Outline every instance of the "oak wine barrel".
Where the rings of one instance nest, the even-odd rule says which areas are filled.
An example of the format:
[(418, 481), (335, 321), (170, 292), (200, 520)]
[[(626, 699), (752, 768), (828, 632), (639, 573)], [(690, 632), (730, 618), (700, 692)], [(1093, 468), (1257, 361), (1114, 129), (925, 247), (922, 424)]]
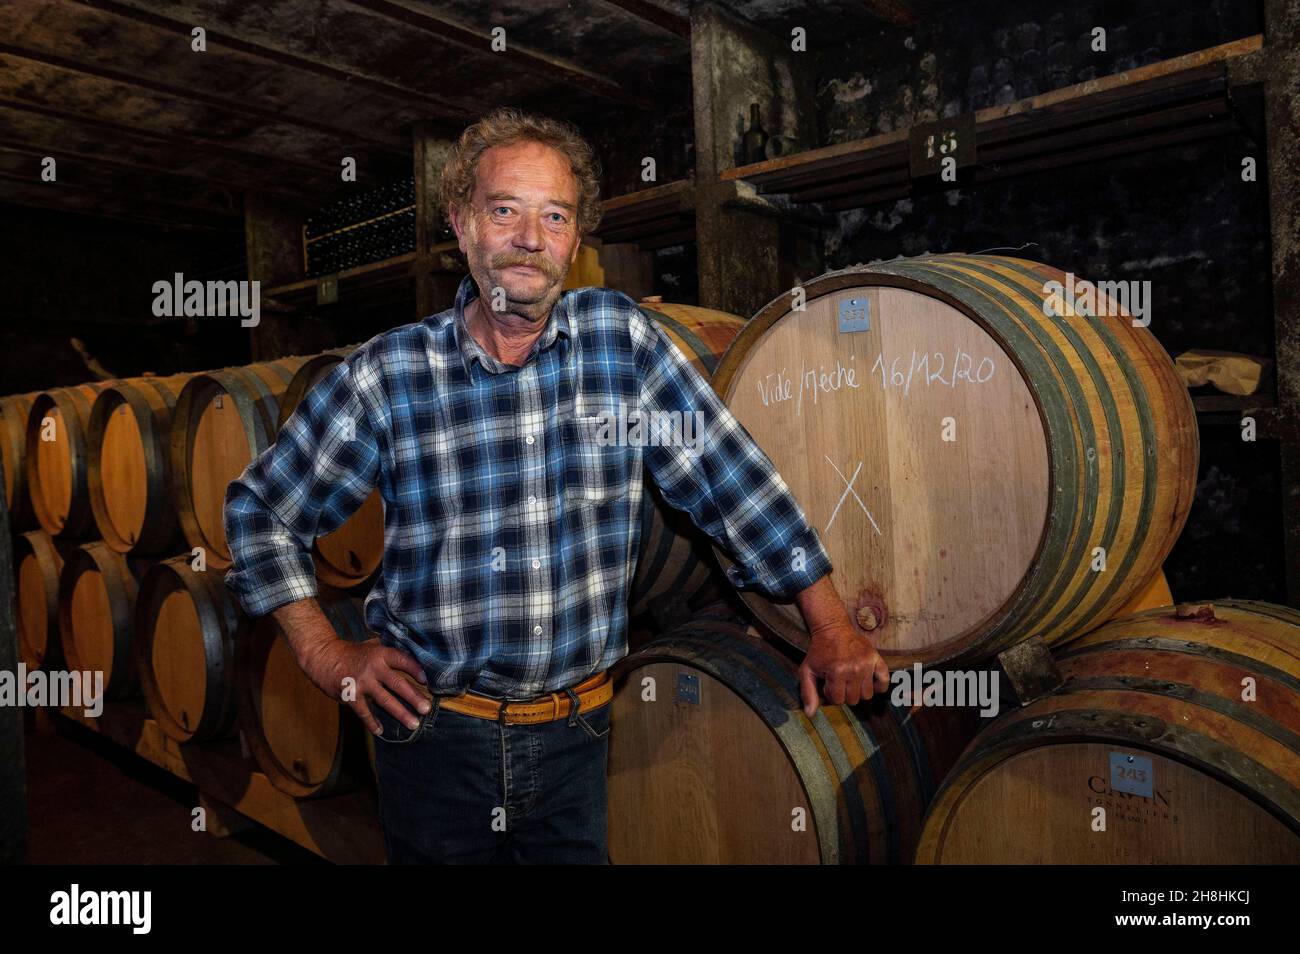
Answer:
[(29, 414), (26, 431), (26, 481), (33, 510), (40, 526), (52, 535), (72, 539), (92, 538), (95, 530), (89, 495), (89, 474), (86, 436), (91, 408), (96, 395), (110, 383), (101, 381), (43, 392), (34, 399)]
[[(927, 802), (964, 745), (974, 735), (979, 718), (973, 709), (908, 708), (892, 706), (887, 693), (853, 707), (824, 704), (810, 721), (802, 711), (796, 663), (732, 618), (710, 618), (708, 608), (696, 619), (648, 645), (619, 664), (611, 720), (609, 767), (609, 851), (613, 863), (897, 863), (911, 861)], [(653, 680), (654, 700), (647, 699), (647, 679)]]
[(18, 657), (30, 669), (61, 669), (64, 661), (59, 630), (59, 592), (60, 578), (67, 555), (78, 548), (74, 542), (54, 538), (41, 529), (15, 535), (13, 544)]
[(116, 699), (132, 695), (138, 690), (138, 682), (131, 644), (133, 616), (140, 578), (156, 560), (151, 558), (126, 556), (109, 548), (101, 540), (83, 544), (68, 554), (60, 578), (58, 613), (62, 646), (67, 668), (79, 671), (102, 671), (105, 698)]
[[(994, 721), (970, 744), (931, 805), (917, 854), (917, 863), (1264, 864), (1300, 862), (1300, 612), (1261, 602), (1221, 600), (1151, 610), (1113, 621), (1061, 649), (1056, 656), (1065, 684), (1056, 691)], [(1104, 830), (1100, 830), (1098, 809), (1104, 810)]]
[[(384, 514), (382, 496), (376, 488), (354, 513), (332, 532), (314, 540), (312, 555), (317, 577), (328, 585), (341, 589), (349, 589), (363, 585), (373, 577), (382, 562), (384, 547)], [(296, 372), (281, 401), (277, 431), (282, 428), (313, 386), (357, 347), (352, 345), (311, 357)]]
[[(298, 798), (320, 796), (349, 789), (372, 774), (365, 738), (366, 729), (347, 706), (326, 696), (304, 675), (272, 614), (255, 619), (246, 638), (237, 643), (237, 702), (240, 730), (260, 768), (276, 788)], [(317, 601), (340, 638), (360, 643), (371, 637), (365, 622), (362, 600), (320, 594)]]
[(91, 507), (100, 536), (109, 547), (121, 553), (174, 553), (182, 546), (170, 474), (169, 443), (171, 416), (177, 397), (192, 375), (180, 374), (162, 377), (148, 376), (115, 381), (98, 394), (91, 409), (88, 426), (89, 490)]
[(184, 538), (190, 547), (202, 547), (208, 568), (227, 569), (232, 563), (225, 536), (223, 514), (225, 493), (230, 482), (238, 477), (251, 461), (275, 441), (280, 413), (280, 402), (294, 374), (308, 357), (294, 356), (274, 361), (193, 375), (180, 392), (173, 411), (170, 433), (170, 462), (174, 496)]
[[(653, 613), (671, 619), (712, 603), (730, 588), (712, 553), (711, 542), (692, 522), (688, 515), (668, 505), (648, 478), (642, 495), (641, 532), (637, 563), (629, 598), (629, 614), (633, 619)], [(742, 317), (715, 310), (678, 304), (641, 301), (638, 306), (706, 379), (711, 378), (720, 358), (745, 323)]]
[(39, 392), (0, 397), (0, 456), (3, 460), (4, 478), (4, 505), (9, 513), (11, 532), (20, 532), (34, 529), (37, 525), (28, 490), (26, 460), (26, 435), (31, 406)]
[[(1199, 448), (1194, 409), (1168, 355), (1147, 328), (1139, 327), (1106, 296), (1070, 317), (1049, 316), (1050, 282), (1082, 287), (1056, 268), (1016, 258), (955, 254), (903, 259), (827, 273), (786, 294), (767, 305), (746, 326), (721, 361), (713, 383), (737, 417), (773, 461), (831, 554), (835, 582), (856, 625), (873, 639), (891, 666), (981, 661), (1035, 633), (1050, 645), (1080, 635), (1111, 617), (1158, 570), (1181, 530), (1193, 497)], [(748, 592), (744, 602), (766, 626), (798, 647), (807, 646), (807, 629), (797, 607)]]
[(198, 741), (230, 735), (235, 725), (235, 644), (245, 636), (243, 618), (217, 570), (194, 570), (192, 556), (184, 554), (158, 562), (142, 576), (134, 614), (132, 643), (143, 696), (151, 714), (166, 735), (179, 742)]

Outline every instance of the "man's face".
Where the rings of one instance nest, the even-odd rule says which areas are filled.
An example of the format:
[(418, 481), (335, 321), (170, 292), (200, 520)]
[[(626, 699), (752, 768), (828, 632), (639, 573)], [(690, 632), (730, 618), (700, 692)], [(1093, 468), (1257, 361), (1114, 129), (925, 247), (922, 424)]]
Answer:
[[(580, 247), (577, 220), (578, 184), (565, 159), (556, 150), (536, 142), (523, 142), (512, 145), (491, 147), (481, 155), (477, 169), (475, 187), (468, 207), (449, 212), (460, 244), (487, 309), (516, 314), (537, 322), (544, 321), (561, 293), (561, 287)], [(498, 288), (504, 291), (504, 308), (497, 308)]]

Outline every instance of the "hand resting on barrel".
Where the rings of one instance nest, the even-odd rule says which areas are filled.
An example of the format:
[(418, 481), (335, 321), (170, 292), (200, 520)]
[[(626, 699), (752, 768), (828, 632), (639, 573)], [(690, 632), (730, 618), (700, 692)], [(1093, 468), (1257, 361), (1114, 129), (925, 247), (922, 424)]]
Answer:
[(829, 573), (795, 596), (807, 624), (810, 636), (810, 646), (798, 672), (804, 712), (810, 719), (815, 715), (820, 703), (816, 680), (823, 679), (825, 699), (831, 703), (852, 705), (871, 698), (876, 691), (885, 692), (889, 687), (889, 669), (870, 639), (855, 630)]

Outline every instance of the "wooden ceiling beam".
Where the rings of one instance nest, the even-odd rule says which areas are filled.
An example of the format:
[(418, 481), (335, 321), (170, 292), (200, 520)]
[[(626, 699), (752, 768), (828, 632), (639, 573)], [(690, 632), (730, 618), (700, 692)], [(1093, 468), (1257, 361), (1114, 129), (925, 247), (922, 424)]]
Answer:
[(453, 18), (432, 11), (428, 5), (407, 0), (343, 0), (350, 5), (359, 7), (420, 30), (445, 42), (481, 55), (504, 58), (511, 66), (583, 91), (649, 112), (655, 110), (656, 104), (653, 99), (630, 93), (609, 77), (592, 71), (572, 61), (536, 50), (507, 39), (507, 51), (495, 54), (490, 47), (490, 37), (484, 27), (471, 27)]
[(337, 165), (325, 160), (318, 164), (301, 162), (278, 155), (269, 155), (230, 147), (221, 141), (194, 131), (183, 136), (131, 126), (33, 103), (0, 97), (0, 111), (6, 109), (32, 113), (60, 121), (84, 126), (117, 136), (145, 139), (200, 149), (209, 153), (222, 155), (241, 162), (280, 166), (287, 171), (292, 169), (324, 182), (338, 179)]
[(65, 182), (43, 183), (32, 178), (0, 171), (0, 201), (90, 215), (130, 219), (151, 224), (214, 231), (233, 231), (242, 229), (242, 218), (235, 216), (224, 218), (215, 217), (211, 212), (152, 199), (124, 196), (120, 193)]
[[(236, 182), (199, 173), (192, 173), (140, 161), (124, 161), (96, 153), (88, 153), (70, 150), (64, 146), (55, 146), (6, 137), (0, 144), (0, 153), (6, 152), (41, 158), (51, 155), (59, 160), (71, 159), (80, 164), (100, 166), (130, 173), (146, 173), (153, 176), (163, 176), (226, 189), (236, 193), (241, 193), (250, 188), (247, 181)], [(290, 201), (309, 204), (319, 200), (318, 194), (308, 190), (292, 191), (276, 186), (258, 185), (257, 192), (274, 195)]]
[(686, 39), (690, 38), (690, 22), (688, 17), (683, 17), (648, 0), (601, 0), (599, 1), (622, 10), (640, 20), (652, 24)]
[(211, 108), (239, 115), (249, 116), (271, 123), (276, 123), (309, 129), (350, 142), (366, 143), (394, 154), (405, 154), (409, 149), (404, 137), (382, 138), (316, 121), (258, 107), (243, 101), (230, 100), (207, 93), (155, 81), (138, 74), (129, 74), (80, 62), (45, 51), (26, 48), (0, 41), (0, 53), (55, 68), (142, 89), (167, 97), (199, 103)]
[(242, 193), (213, 186), (196, 189), (187, 184), (179, 186), (174, 180), (161, 181), (151, 175), (125, 174), (68, 159), (59, 159), (57, 166), (58, 176), (55, 182), (41, 181), (42, 165), (41, 157), (33, 157), (17, 151), (0, 149), (0, 173), (20, 179), (25, 179), (52, 191), (67, 187), (108, 195), (120, 196), (132, 202), (145, 202), (199, 216), (206, 216), (215, 219), (242, 219)]
[[(352, 64), (332, 62), (294, 52), (284, 47), (251, 41), (204, 26), (207, 42), (287, 67), (347, 84), (355, 88), (363, 88), (382, 96), (415, 105), (450, 124), (459, 125), (468, 114), (479, 110), (487, 104), (474, 104), (450, 99), (410, 88), (370, 73)], [(69, 0), (74, 3), (183, 35), (187, 42), (190, 32), (196, 24), (187, 19), (158, 12), (145, 0)]]
[(229, 231), (212, 225), (162, 219), (133, 213), (123, 208), (101, 208), (88, 209), (83, 206), (65, 207), (44, 197), (15, 194), (8, 190), (0, 190), (0, 206), (8, 205), (39, 210), (43, 212), (56, 212), (98, 218), (103, 218), (156, 228), (176, 229), (195, 232), (211, 233)]

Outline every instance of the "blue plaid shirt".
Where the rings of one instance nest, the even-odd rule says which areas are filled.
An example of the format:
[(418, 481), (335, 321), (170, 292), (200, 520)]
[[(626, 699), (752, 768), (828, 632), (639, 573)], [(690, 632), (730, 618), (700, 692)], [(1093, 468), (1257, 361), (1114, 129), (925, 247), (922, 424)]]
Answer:
[[(338, 527), (378, 485), (384, 504), (385, 546), (381, 571), (365, 602), (366, 624), (385, 643), (410, 653), (424, 666), (433, 693), (475, 692), (512, 700), (564, 689), (610, 666), (626, 654), (627, 598), (638, 554), (644, 469), (669, 503), (683, 511), (738, 561), (729, 571), (733, 583), (788, 600), (831, 570), (830, 558), (773, 465), (698, 372), (628, 296), (602, 287), (568, 290), (556, 301), (545, 330), (522, 366), (507, 365), (488, 354), (465, 328), (463, 311), (479, 293), (467, 275), (451, 309), (381, 334), (357, 348), (315, 385), (269, 447), (227, 488), (224, 525), (234, 562), (225, 581), (253, 617), (318, 594), (309, 549), (314, 538)], [(634, 429), (638, 408), (648, 424), (650, 412), (694, 413), (703, 425), (703, 443), (685, 427), (674, 441), (663, 430)]]

